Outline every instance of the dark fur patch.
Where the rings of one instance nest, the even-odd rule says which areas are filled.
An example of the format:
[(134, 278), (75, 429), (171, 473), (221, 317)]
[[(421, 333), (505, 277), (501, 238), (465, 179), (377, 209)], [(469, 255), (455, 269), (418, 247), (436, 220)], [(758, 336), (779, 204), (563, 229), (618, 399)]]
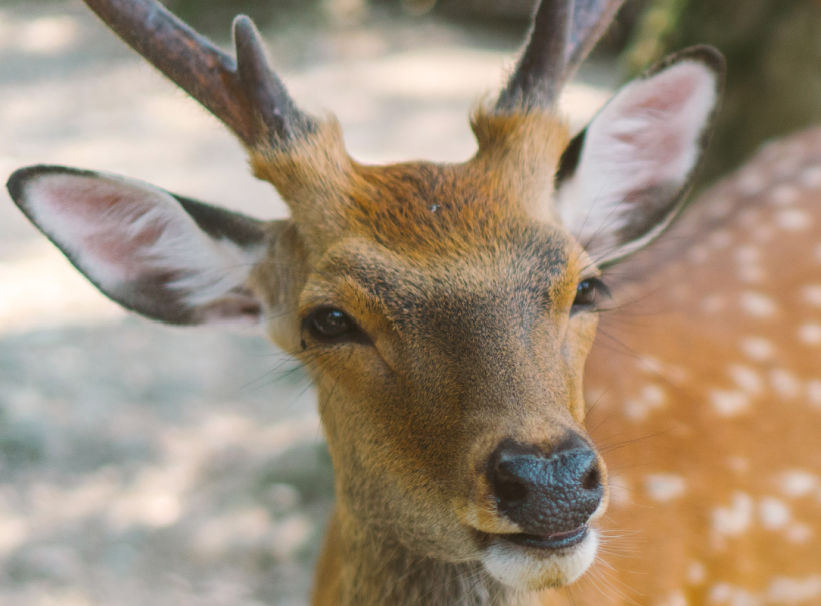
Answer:
[(563, 152), (559, 162), (559, 166), (556, 175), (556, 186), (557, 188), (565, 181), (571, 178), (575, 173), (578, 166), (586, 135), (587, 129), (585, 128), (572, 139)]

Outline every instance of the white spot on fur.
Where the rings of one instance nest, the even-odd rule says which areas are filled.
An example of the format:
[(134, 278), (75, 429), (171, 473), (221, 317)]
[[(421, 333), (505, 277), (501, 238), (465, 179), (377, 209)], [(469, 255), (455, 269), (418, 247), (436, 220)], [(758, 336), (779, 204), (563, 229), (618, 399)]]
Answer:
[(805, 302), (811, 306), (816, 307), (821, 307), (821, 284), (811, 284), (805, 286), (802, 290), (802, 296)]
[(758, 596), (742, 588), (726, 583), (717, 583), (711, 587), (707, 596), (708, 603), (723, 606), (762, 606), (762, 603)]
[(712, 294), (703, 298), (700, 303), (700, 309), (706, 313), (713, 314), (722, 311), (726, 306), (725, 298), (721, 295), (717, 294)]
[(625, 414), (630, 418), (636, 420), (642, 420), (652, 411), (663, 407), (667, 399), (666, 393), (658, 384), (650, 384), (643, 387), (640, 391), (637, 397), (630, 399), (625, 402)]
[(773, 357), (774, 353), (774, 347), (770, 341), (762, 337), (748, 337), (741, 340), (741, 350), (746, 356), (756, 361), (765, 361)]
[(739, 267), (738, 274), (741, 280), (748, 283), (757, 283), (763, 281), (764, 273), (760, 265), (760, 252), (758, 248), (750, 245), (744, 245), (735, 249), (734, 254), (735, 259)]
[(774, 204), (782, 206), (792, 204), (798, 197), (798, 190), (791, 185), (785, 184), (780, 184), (771, 190), (770, 199)]
[(770, 604), (788, 604), (815, 603), (815, 598), (821, 597), (821, 575), (816, 574), (802, 579), (791, 578), (787, 577), (777, 577), (772, 580), (767, 591), (767, 599)]
[(679, 591), (676, 591), (671, 593), (666, 596), (660, 601), (655, 602), (655, 606), (688, 606), (688, 602), (686, 598), (683, 593)]
[(805, 524), (801, 523), (795, 523), (790, 525), (785, 531), (785, 535), (788, 541), (798, 544), (804, 544), (808, 542), (813, 538), (813, 530)]
[(666, 473), (658, 473), (656, 474), (649, 474), (644, 478), (645, 490), (649, 498), (655, 501), (662, 502), (667, 502), (680, 497), (686, 492), (686, 483), (683, 477), (679, 475)]
[(639, 368), (643, 371), (653, 375), (661, 375), (664, 367), (662, 363), (657, 359), (650, 356), (642, 355), (638, 359)]
[(799, 177), (801, 183), (805, 186), (812, 189), (821, 188), (821, 166), (813, 166), (804, 170)]
[(734, 472), (738, 474), (748, 473), (750, 466), (748, 458), (739, 456), (729, 456), (726, 461), (727, 467)]
[(799, 339), (804, 343), (808, 345), (815, 346), (821, 344), (821, 324), (815, 323), (807, 323), (799, 327), (798, 332)]
[(777, 308), (773, 300), (760, 292), (752, 291), (745, 291), (740, 296), (740, 304), (742, 309), (748, 314), (755, 317), (767, 317), (771, 316), (775, 313)]
[(790, 372), (785, 369), (779, 369), (770, 370), (770, 382), (774, 391), (781, 396), (787, 398), (794, 398), (799, 394), (801, 386), (800, 381)]
[(654, 407), (661, 407), (665, 402), (667, 398), (666, 393), (659, 385), (651, 384), (644, 387), (641, 392), (641, 398), (652, 405)]
[(753, 500), (748, 494), (738, 491), (734, 493), (730, 506), (724, 507), (718, 507), (712, 510), (712, 527), (714, 532), (720, 535), (731, 536), (736, 536), (741, 534), (747, 530), (751, 524), (753, 512)]
[(725, 390), (713, 389), (708, 392), (713, 408), (717, 414), (726, 417), (734, 416), (742, 413), (748, 410), (750, 406), (750, 397), (745, 392), (738, 390)]
[(814, 491), (821, 481), (818, 476), (806, 470), (798, 469), (793, 469), (783, 472), (780, 476), (778, 481), (783, 495), (792, 498), (799, 498), (808, 495)]
[(729, 367), (728, 371), (735, 384), (748, 393), (754, 395), (761, 392), (763, 383), (760, 373), (749, 366), (738, 364), (734, 364)]
[(625, 507), (632, 504), (633, 500), (630, 488), (627, 483), (627, 479), (621, 476), (611, 474), (608, 479), (609, 499), (611, 506), (616, 507)]
[(802, 579), (777, 576), (773, 578), (765, 591), (761, 593), (753, 592), (741, 587), (727, 583), (718, 583), (712, 586), (707, 596), (708, 603), (720, 606), (793, 606), (815, 604), (817, 598), (821, 595), (821, 575), (815, 574)]
[(760, 498), (758, 510), (760, 521), (763, 527), (769, 530), (776, 530), (784, 527), (790, 521), (791, 515), (789, 507), (782, 501), (774, 497), (767, 497)]
[(719, 229), (710, 234), (708, 241), (710, 246), (717, 250), (718, 249), (726, 248), (732, 241), (732, 237), (729, 231), (723, 229)]
[(738, 274), (741, 281), (750, 284), (761, 284), (764, 280), (765, 274), (762, 268), (757, 265), (745, 265), (740, 268)]
[(701, 562), (694, 560), (689, 563), (686, 573), (686, 580), (691, 585), (699, 585), (705, 582), (707, 575), (707, 571), (705, 566)]
[(806, 389), (807, 387), (807, 398), (810, 404), (815, 407), (821, 408), (821, 379), (814, 379), (807, 382)]
[(737, 263), (741, 264), (756, 263), (760, 261), (760, 252), (758, 248), (750, 245), (744, 245), (736, 248), (734, 252), (734, 257)]
[(752, 196), (757, 194), (765, 188), (766, 184), (757, 167), (746, 169), (737, 182), (737, 186), (740, 193), (747, 196)]
[(790, 231), (798, 231), (807, 229), (812, 225), (812, 221), (809, 215), (804, 211), (797, 209), (787, 209), (776, 213), (776, 222), (784, 229)]

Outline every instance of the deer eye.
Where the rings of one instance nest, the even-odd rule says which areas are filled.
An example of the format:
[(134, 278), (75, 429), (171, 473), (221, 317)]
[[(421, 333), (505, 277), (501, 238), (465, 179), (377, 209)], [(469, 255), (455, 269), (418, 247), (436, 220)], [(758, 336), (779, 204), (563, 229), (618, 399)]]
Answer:
[(304, 320), (303, 327), (308, 330), (313, 338), (319, 341), (328, 343), (355, 340), (359, 341), (368, 339), (348, 314), (338, 309), (330, 307), (321, 307), (311, 312)]
[(597, 309), (602, 300), (610, 297), (610, 292), (606, 285), (598, 278), (589, 278), (581, 281), (577, 286), (576, 295), (572, 305), (571, 314), (580, 311), (593, 311)]

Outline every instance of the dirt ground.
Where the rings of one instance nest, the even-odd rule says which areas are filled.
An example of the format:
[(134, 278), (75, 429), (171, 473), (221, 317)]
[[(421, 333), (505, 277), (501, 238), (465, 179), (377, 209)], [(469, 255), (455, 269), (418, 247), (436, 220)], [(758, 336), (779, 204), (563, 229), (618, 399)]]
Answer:
[[(332, 501), (332, 477), (308, 380), (298, 366), (258, 338), (166, 328), (125, 314), (91, 288), (21, 216), (4, 191), (0, 192), (0, 604), (20, 606), (150, 605), (305, 605), (322, 528)], [(94, 19), (79, 1), (0, 1), (0, 175), (32, 163), (64, 164), (121, 173), (265, 218), (282, 216), (286, 210), (270, 187), (249, 177), (240, 148), (214, 119), (132, 54)], [(352, 155), (367, 162), (423, 158), (460, 161), (474, 150), (465, 115), (474, 101), (500, 84), (522, 34), (510, 27), (456, 25), (382, 10), (354, 19), (340, 13), (312, 22), (284, 15), (264, 31), (274, 63), (303, 107), (316, 112), (332, 110), (340, 117)], [(588, 67), (564, 99), (572, 120), (580, 124), (606, 97), (614, 76), (607, 64)]]

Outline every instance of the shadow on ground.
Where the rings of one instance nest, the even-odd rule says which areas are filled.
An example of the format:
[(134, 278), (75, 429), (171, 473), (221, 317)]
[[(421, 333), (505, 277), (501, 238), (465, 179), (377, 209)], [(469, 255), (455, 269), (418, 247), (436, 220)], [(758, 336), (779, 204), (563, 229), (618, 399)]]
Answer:
[(261, 340), (196, 333), (191, 335), (129, 319), (109, 325), (33, 331), (0, 339), (0, 474), (5, 480), (0, 493), (0, 602), (7, 604), (300, 604), (307, 596), (311, 568), (332, 497), (332, 478), (327, 452), (321, 438), (308, 379), (291, 361), (285, 360)]

